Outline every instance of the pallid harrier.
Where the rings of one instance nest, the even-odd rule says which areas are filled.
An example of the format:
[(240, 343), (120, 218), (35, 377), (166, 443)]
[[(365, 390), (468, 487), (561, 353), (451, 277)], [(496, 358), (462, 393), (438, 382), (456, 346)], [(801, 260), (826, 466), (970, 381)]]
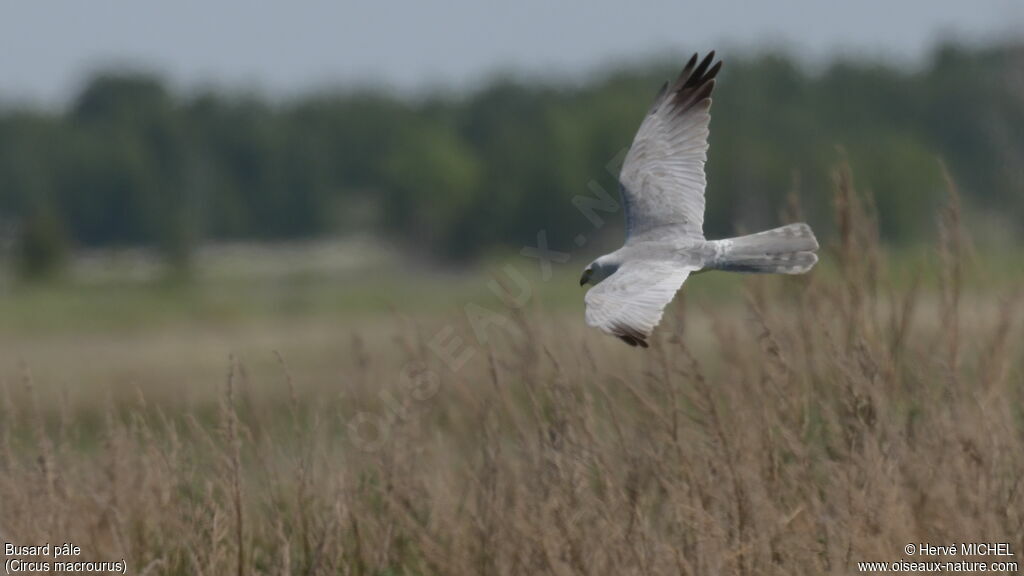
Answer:
[(809, 225), (798, 223), (742, 237), (719, 240), (705, 240), (702, 229), (705, 206), (704, 190), (706, 185), (704, 167), (708, 147), (711, 95), (721, 65), (710, 52), (698, 65), (696, 53), (672, 85), (664, 84), (637, 133), (620, 172), (620, 191), (626, 215), (626, 237), (624, 247), (596, 259), (584, 269), (579, 285), (594, 284), (586, 295), (586, 322), (635, 346), (648, 347), (646, 340), (661, 320), (664, 310), (690, 273), (706, 270), (763, 273), (801, 274), (810, 270), (817, 261), (818, 244)]

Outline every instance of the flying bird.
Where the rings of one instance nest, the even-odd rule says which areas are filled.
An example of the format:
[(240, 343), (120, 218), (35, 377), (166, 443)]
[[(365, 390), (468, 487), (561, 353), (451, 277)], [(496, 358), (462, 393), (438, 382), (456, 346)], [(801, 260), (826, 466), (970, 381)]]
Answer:
[(818, 244), (810, 227), (801, 222), (754, 234), (721, 240), (706, 240), (703, 233), (706, 179), (704, 169), (707, 155), (712, 90), (721, 65), (712, 52), (699, 62), (695, 53), (672, 85), (665, 83), (639, 129), (626, 156), (619, 178), (620, 190), (626, 221), (626, 237), (623, 247), (590, 263), (581, 274), (580, 285), (594, 285), (585, 295), (587, 323), (617, 337), (632, 346), (648, 347), (647, 340), (663, 316), (663, 311), (691, 273), (707, 270), (755, 273), (803, 274), (816, 265)]

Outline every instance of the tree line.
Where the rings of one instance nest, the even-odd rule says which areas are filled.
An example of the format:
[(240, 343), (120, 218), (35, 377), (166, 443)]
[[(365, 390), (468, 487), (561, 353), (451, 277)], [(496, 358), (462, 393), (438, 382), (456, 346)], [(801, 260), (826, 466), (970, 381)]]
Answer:
[[(615, 194), (616, 182), (608, 167), (628, 145), (661, 82), (677, 74), (683, 59), (612, 71), (580, 82), (498, 79), (468, 94), (405, 97), (374, 89), (319, 93), (275, 103), (253, 95), (214, 91), (183, 94), (172, 91), (157, 75), (118, 72), (97, 74), (63, 111), (0, 107), (0, 236), (8, 230), (8, 253), (25, 276), (52, 274), (73, 247), (147, 246), (156, 249), (173, 267), (187, 268), (192, 252), (201, 242), (231, 240), (271, 241), (370, 232), (396, 241), (439, 261), (467, 262), (504, 247), (533, 242), (539, 229), (549, 230), (551, 246), (569, 246), (582, 220), (571, 199), (596, 184)], [(841, 59), (811, 72), (784, 53), (726, 55), (713, 104), (706, 233), (715, 237), (774, 224), (790, 193), (799, 195), (806, 218), (828, 222), (831, 169), (843, 156), (850, 161), (860, 186), (873, 192), (884, 237), (894, 243), (917, 242), (930, 233), (934, 208), (946, 192), (939, 159), (948, 165), (971, 212), (985, 217), (995, 238), (1021, 238), (1024, 228), (1024, 46), (967, 47), (949, 44), (936, 47), (925, 66), (910, 70), (881, 62)]]

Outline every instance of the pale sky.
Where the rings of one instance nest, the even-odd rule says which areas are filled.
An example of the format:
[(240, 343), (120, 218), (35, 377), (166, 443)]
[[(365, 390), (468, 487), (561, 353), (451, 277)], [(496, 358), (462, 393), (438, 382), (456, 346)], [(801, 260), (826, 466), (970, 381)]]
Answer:
[(802, 53), (810, 63), (819, 62), (837, 53), (859, 53), (907, 64), (919, 63), (937, 39), (951, 37), (977, 43), (1024, 31), (1024, 0), (791, 0), (774, 2), (753, 0), (703, 0), (699, 2), (520, 0), (500, 3), (483, 0), (449, 0), (439, 7), (425, 0), (368, 2), (309, 0), (271, 3), (252, 0), (177, 0), (166, 2), (131, 0), (58, 0), (38, 2), (4, 2), (0, 10), (0, 100), (61, 105), (74, 95), (92, 71), (120, 64), (155, 71), (182, 89), (208, 84), (232, 90), (253, 89), (277, 98), (320, 88), (372, 83), (404, 91), (471, 87), (497, 72), (578, 78), (614, 63), (626, 63), (657, 55), (716, 48), (722, 52), (771, 45)]

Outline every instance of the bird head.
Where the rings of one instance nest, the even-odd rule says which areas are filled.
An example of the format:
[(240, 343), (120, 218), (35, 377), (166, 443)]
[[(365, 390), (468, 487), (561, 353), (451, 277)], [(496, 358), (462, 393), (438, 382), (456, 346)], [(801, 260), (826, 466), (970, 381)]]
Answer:
[(589, 264), (584, 270), (580, 278), (580, 286), (587, 285), (591, 280), (593, 273), (593, 264)]
[(588, 284), (592, 285), (596, 285), (609, 276), (616, 272), (619, 267), (619, 262), (614, 257), (614, 255), (605, 255), (591, 262), (584, 270), (580, 279), (580, 285), (583, 286)]

